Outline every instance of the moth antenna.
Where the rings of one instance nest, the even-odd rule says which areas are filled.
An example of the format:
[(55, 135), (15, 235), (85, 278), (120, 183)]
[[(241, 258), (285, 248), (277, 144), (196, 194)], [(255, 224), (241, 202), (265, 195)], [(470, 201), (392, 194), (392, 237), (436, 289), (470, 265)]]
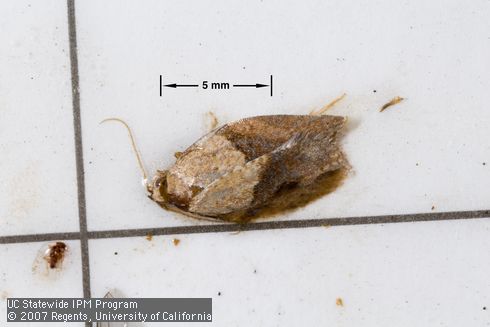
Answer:
[(318, 116), (323, 114), (337, 103), (343, 99), (346, 95), (346, 93), (343, 93), (343, 94), (332, 101), (317, 111), (313, 110), (314, 111), (310, 112), (310, 115), (318, 115)]
[(110, 121), (114, 121), (119, 122), (123, 124), (127, 130), (131, 141), (133, 151), (137, 159), (138, 164), (143, 176), (143, 181), (145, 185), (147, 185), (147, 181), (148, 179), (147, 174), (142, 161), (141, 156), (136, 145), (134, 137), (132, 132), (130, 128), (126, 122), (121, 119), (117, 118), (108, 118), (101, 121), (100, 124)]

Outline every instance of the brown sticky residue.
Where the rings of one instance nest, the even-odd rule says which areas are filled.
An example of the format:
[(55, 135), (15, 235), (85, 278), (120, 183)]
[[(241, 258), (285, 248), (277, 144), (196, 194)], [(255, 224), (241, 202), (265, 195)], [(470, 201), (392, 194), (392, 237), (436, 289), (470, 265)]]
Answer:
[(397, 96), (385, 104), (380, 108), (380, 113), (389, 107), (399, 103), (404, 100), (404, 98)]
[(51, 269), (60, 268), (67, 250), (67, 245), (63, 242), (56, 242), (54, 243), (49, 245), (49, 246), (45, 253), (44, 258), (48, 264), (49, 268)]
[(148, 232), (145, 238), (149, 241), (152, 241), (153, 235), (150, 231), (149, 234)]
[(175, 238), (171, 241), (173, 241), (174, 246), (178, 246), (180, 242), (180, 239)]
[(337, 298), (335, 303), (336, 303), (337, 306), (341, 306), (342, 308), (344, 306), (343, 299), (339, 297), (340, 298)]
[(269, 203), (262, 207), (251, 212), (250, 211), (233, 213), (220, 218), (226, 220), (241, 223), (245, 223), (253, 219), (271, 217), (301, 208), (318, 199), (328, 194), (333, 192), (342, 185), (349, 172), (349, 168), (342, 168), (320, 175), (312, 184), (302, 187), (296, 184), (286, 185), (279, 190)]
[(206, 118), (207, 122), (206, 124), (208, 129), (211, 130), (215, 129), (218, 126), (219, 122), (215, 114), (211, 111), (210, 111), (206, 113)]

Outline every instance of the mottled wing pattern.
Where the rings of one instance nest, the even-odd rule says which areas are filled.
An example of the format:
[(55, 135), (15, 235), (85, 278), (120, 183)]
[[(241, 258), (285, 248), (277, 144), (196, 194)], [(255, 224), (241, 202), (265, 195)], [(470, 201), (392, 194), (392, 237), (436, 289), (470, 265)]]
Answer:
[(281, 185), (289, 183), (307, 183), (314, 180), (320, 173), (337, 168), (343, 157), (336, 143), (336, 134), (346, 121), (343, 117), (331, 116), (311, 116), (276, 115), (246, 118), (223, 126), (209, 133), (188, 148), (167, 173), (167, 191), (175, 204), (204, 216), (216, 216), (260, 205), (273, 195)]
[(218, 135), (222, 135), (232, 142), (235, 148), (236, 148), (246, 155), (247, 160), (252, 160), (260, 156), (273, 151), (292, 138), (295, 134), (306, 132), (317, 133), (328, 130), (337, 129), (343, 125), (344, 117), (332, 116), (290, 115), (270, 115), (268, 116), (260, 116), (242, 119), (224, 126), (215, 132)]
[(245, 155), (239, 151), (224, 137), (212, 132), (197, 142), (184, 152), (173, 166), (168, 170), (166, 179), (167, 183), (167, 192), (174, 203), (181, 207), (186, 207), (194, 196), (207, 187), (213, 182), (231, 171), (236, 167), (245, 165), (246, 161)]
[(335, 117), (334, 125), (329, 128), (321, 128), (310, 130), (299, 131), (288, 140), (269, 154), (269, 159), (258, 184), (255, 186), (255, 197), (251, 207), (257, 207), (266, 203), (282, 186), (289, 185), (308, 185), (312, 183), (321, 175), (327, 172), (336, 170), (342, 167), (349, 166), (337, 142), (337, 133), (346, 121), (340, 117)]
[(264, 155), (241, 166), (237, 166), (234, 170), (212, 183), (193, 198), (189, 207), (189, 211), (205, 216), (215, 216), (224, 215), (235, 211), (248, 209), (253, 201), (255, 194), (255, 187), (259, 182), (264, 170), (267, 166), (268, 155)]

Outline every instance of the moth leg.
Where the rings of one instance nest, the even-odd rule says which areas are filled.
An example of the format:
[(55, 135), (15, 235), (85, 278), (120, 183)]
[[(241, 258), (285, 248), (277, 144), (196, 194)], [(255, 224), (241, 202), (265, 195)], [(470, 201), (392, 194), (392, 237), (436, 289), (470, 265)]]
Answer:
[(219, 122), (217, 117), (212, 111), (208, 111), (206, 114), (206, 124), (209, 132), (213, 130), (218, 126)]
[(332, 101), (320, 109), (318, 110), (314, 110), (310, 112), (310, 115), (314, 115), (318, 116), (323, 114), (330, 109), (337, 103), (343, 99), (346, 95), (346, 93), (345, 93), (340, 96), (336, 98)]
[(161, 206), (168, 210), (179, 213), (186, 216), (205, 221), (215, 222), (220, 221), (226, 223), (226, 221), (220, 220), (222, 219), (212, 217), (204, 216), (186, 211), (183, 210), (173, 205), (172, 205), (165, 203), (157, 203)]

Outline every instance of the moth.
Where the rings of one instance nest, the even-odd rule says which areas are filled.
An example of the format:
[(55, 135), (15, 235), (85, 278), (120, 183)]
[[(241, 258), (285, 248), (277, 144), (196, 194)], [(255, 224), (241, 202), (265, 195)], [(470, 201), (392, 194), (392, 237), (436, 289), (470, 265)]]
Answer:
[[(306, 115), (269, 115), (252, 117), (225, 124), (209, 132), (181, 153), (176, 153), (176, 162), (166, 170), (158, 170), (150, 182), (145, 182), (149, 198), (157, 203), (163, 208), (201, 219), (216, 219), (239, 222), (247, 222), (262, 209), (274, 202), (282, 202), (278, 206), (291, 207), (291, 203), (304, 201), (311, 194), (318, 193), (319, 185), (335, 172), (348, 168), (349, 164), (339, 144), (339, 136), (347, 121), (346, 117), (316, 114)], [(145, 181), (147, 180), (140, 156), (137, 150), (130, 130), (126, 123), (116, 118), (110, 118), (106, 120), (118, 120), (127, 126)]]

